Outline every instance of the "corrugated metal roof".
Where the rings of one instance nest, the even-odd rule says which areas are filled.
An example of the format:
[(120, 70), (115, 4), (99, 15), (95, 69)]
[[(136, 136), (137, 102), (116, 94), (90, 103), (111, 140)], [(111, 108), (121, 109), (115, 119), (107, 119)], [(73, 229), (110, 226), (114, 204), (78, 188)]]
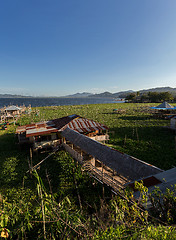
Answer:
[(25, 126), (19, 126), (16, 131), (17, 135), (18, 134), (25, 132), (26, 132), (26, 137), (35, 136), (39, 135), (48, 134), (54, 132), (58, 132), (58, 130), (53, 124), (53, 123), (45, 121), (46, 122), (40, 122), (33, 124), (23, 125)]
[(26, 126), (20, 126), (16, 129), (16, 133), (19, 134), (26, 131)]
[(49, 128), (43, 127), (39, 127), (41, 128), (27, 129), (26, 132), (26, 137), (34, 136), (38, 136), (57, 132), (59, 131), (55, 128), (49, 127), (51, 128), (47, 127)]
[[(174, 189), (176, 182), (176, 167), (171, 169), (170, 169), (154, 175), (152, 176), (155, 178), (159, 181), (161, 182), (159, 184), (158, 182), (156, 186), (159, 187), (159, 188), (163, 193), (166, 192), (167, 187), (168, 188), (172, 190), (173, 189)], [(155, 188), (156, 187), (152, 185), (148, 187), (148, 193), (152, 193), (152, 192)], [(140, 192), (136, 192), (134, 195), (137, 199), (140, 196)], [(146, 179), (142, 179), (143, 181)]]
[(108, 129), (108, 127), (104, 125), (99, 123), (92, 120), (89, 120), (85, 118), (79, 118), (81, 117), (77, 118), (76, 118), (72, 120), (66, 125), (62, 128), (60, 130), (62, 131), (68, 127), (71, 129), (76, 131), (82, 133), (90, 132), (100, 130), (104, 130)]
[(59, 131), (61, 129), (65, 126), (71, 121), (75, 118), (79, 117), (81, 116), (75, 115), (72, 115), (68, 116), (52, 120), (51, 121)]
[(14, 105), (13, 105), (8, 107), (4, 110), (7, 111), (15, 111), (23, 109)]
[(109, 128), (104, 125), (99, 123), (92, 120), (90, 120), (86, 119), (74, 114), (75, 115), (72, 115), (48, 121), (35, 123), (36, 124), (30, 124), (23, 126), (17, 128), (16, 133), (19, 134), (26, 131), (26, 137), (33, 136), (41, 135), (44, 134), (48, 134), (52, 132), (62, 131), (68, 127), (71, 129), (76, 131), (80, 133), (87, 133), (95, 131), (104, 130), (108, 129)]

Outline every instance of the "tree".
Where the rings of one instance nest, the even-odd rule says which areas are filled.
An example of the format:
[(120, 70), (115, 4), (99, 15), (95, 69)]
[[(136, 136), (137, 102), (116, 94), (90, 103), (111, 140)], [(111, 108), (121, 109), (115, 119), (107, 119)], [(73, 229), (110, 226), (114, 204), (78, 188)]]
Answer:
[(161, 92), (159, 95), (160, 101), (172, 101), (174, 99), (173, 95), (169, 92)]
[(130, 101), (134, 101), (136, 98), (136, 93), (129, 93), (131, 94), (127, 95), (126, 100)]
[(149, 92), (148, 95), (149, 101), (152, 102), (160, 102), (159, 95), (159, 93), (155, 92)]

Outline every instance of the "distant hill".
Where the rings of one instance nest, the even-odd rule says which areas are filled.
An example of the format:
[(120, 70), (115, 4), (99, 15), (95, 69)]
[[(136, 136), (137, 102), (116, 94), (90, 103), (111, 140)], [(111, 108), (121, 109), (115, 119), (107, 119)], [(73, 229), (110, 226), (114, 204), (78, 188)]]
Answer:
[(31, 96), (24, 96), (20, 95), (6, 94), (0, 94), (0, 98), (31, 98)]
[(92, 94), (88, 97), (96, 97), (100, 98), (98, 97), (105, 98), (107, 97), (110, 98), (108, 97), (112, 98), (113, 96), (113, 94), (109, 92), (103, 92), (105, 93), (96, 94)]
[[(166, 87), (156, 87), (158, 88), (145, 89), (137, 91), (130, 90), (126, 91), (122, 91), (115, 93), (111, 93), (107, 91), (104, 92), (99, 94), (94, 94), (87, 92), (79, 93), (71, 94), (73, 95), (62, 96), (62, 98), (82, 98), (86, 97), (97, 98), (124, 98), (131, 93), (140, 92), (140, 94), (146, 93), (149, 92), (169, 92), (173, 94), (173, 96), (176, 96), (176, 88)], [(0, 94), (0, 98), (33, 98), (31, 97), (33, 96), (12, 95), (14, 94)], [(55, 96), (51, 96), (48, 98), (57, 97)]]
[(131, 90), (127, 90), (129, 91), (123, 91), (115, 93), (105, 92), (103, 93), (90, 95), (89, 97), (93, 97), (106, 98), (123, 98), (127, 96), (128, 94), (134, 92)]
[(98, 97), (107, 98), (105, 97), (110, 98), (124, 98), (131, 93), (140, 92), (141, 94), (149, 92), (169, 92), (173, 94), (174, 95), (176, 95), (176, 88), (166, 87), (156, 87), (158, 88), (145, 89), (137, 91), (130, 90), (126, 91), (123, 91), (115, 93), (105, 92), (103, 93), (90, 95), (89, 97)]
[(159, 88), (154, 88), (141, 90), (139, 91), (140, 93), (149, 92), (169, 92), (176, 93), (176, 88), (166, 87), (157, 87)]
[(78, 93), (71, 95), (64, 96), (64, 97), (69, 98), (77, 98), (90, 97), (88, 96), (92, 95), (92, 93), (84, 92), (82, 93)]

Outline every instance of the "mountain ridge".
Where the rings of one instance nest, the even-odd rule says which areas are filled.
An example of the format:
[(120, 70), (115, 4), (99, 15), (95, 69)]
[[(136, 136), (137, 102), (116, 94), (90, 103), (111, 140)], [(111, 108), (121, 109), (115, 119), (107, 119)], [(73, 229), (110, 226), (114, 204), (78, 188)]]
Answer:
[(86, 97), (95, 98), (124, 98), (131, 93), (140, 92), (140, 93), (155, 92), (170, 92), (175, 95), (176, 95), (176, 88), (168, 87), (155, 87), (157, 88), (144, 89), (136, 91), (132, 90), (122, 91), (115, 93), (113, 93), (106, 91), (102, 93), (97, 94), (93, 94), (88, 92), (78, 93), (80, 92), (73, 94), (60, 97), (54, 96), (45, 97), (41, 96), (34, 96), (36, 97), (30, 96), (26, 96), (14, 94), (0, 94), (0, 98), (53, 98), (82, 98)]

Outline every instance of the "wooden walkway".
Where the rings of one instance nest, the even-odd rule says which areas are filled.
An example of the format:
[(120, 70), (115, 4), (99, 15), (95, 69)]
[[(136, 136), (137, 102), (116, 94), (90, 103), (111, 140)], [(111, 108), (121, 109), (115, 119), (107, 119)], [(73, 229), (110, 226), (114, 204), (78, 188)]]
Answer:
[(124, 189), (125, 184), (129, 181), (122, 176), (118, 175), (113, 175), (113, 173), (111, 171), (107, 170), (104, 168), (100, 167), (96, 167), (94, 166), (90, 163), (85, 163), (87, 164), (83, 164), (83, 170), (85, 170), (90, 175), (97, 180), (102, 183), (105, 184), (110, 187), (116, 192), (120, 191), (118, 190), (120, 189)]
[[(118, 190), (124, 189), (126, 184), (131, 181), (126, 178), (118, 174), (118, 173), (107, 166), (106, 166), (96, 159), (94, 158), (90, 155), (81, 150), (79, 147), (73, 146), (73, 144), (66, 142), (68, 143), (63, 143), (63, 146), (66, 151), (77, 161), (82, 165), (82, 170), (85, 171), (92, 177), (101, 183), (106, 185), (110, 187), (113, 191), (118, 193), (120, 191)], [(99, 166), (94, 166), (96, 165), (95, 163), (97, 162)]]

